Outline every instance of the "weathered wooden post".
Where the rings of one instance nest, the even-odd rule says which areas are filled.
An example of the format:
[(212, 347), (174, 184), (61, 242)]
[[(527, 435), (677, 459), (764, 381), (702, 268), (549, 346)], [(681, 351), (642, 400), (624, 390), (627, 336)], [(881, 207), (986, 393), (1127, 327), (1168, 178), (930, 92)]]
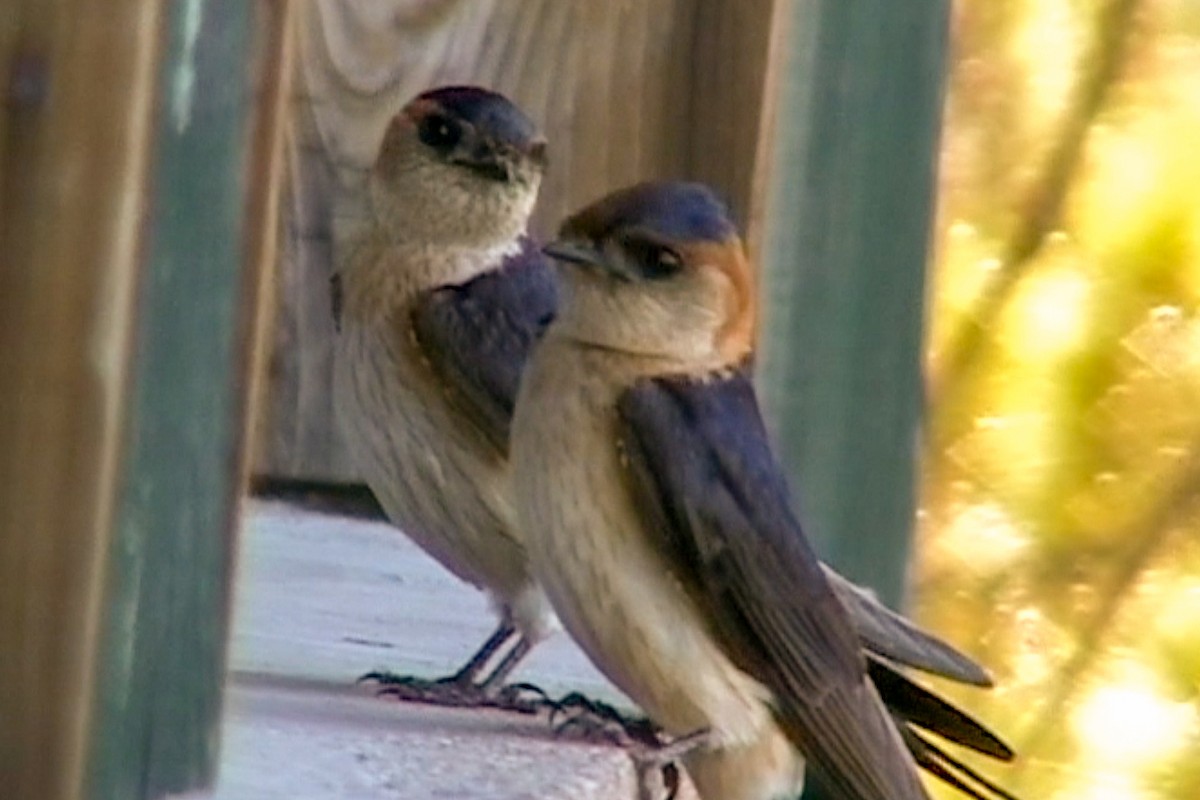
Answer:
[(7, 93), (0, 123), (0, 546), (0, 777), (6, 799), (155, 798), (205, 785), (215, 766), (235, 514), (242, 480), (260, 279), (276, 235), (273, 214), (286, 2), (246, 4), (225, 0), (164, 4), (143, 0), (90, 3), (42, 0), (16, 3), (0, 24), (0, 91)]
[(781, 92), (766, 244), (768, 321), (762, 377), (766, 401), (799, 490), (810, 533), (822, 553), (848, 575), (877, 589), (890, 604), (903, 599), (909, 539), (914, 517), (918, 435), (922, 402), (921, 366), (924, 278), (929, 255), (950, 8), (949, 0), (897, 3), (886, 0), (800, 0), (794, 7)]

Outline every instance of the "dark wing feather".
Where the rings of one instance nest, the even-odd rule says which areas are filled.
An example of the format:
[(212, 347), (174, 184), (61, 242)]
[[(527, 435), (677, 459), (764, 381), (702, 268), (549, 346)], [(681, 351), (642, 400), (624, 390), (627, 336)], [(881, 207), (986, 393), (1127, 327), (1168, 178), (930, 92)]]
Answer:
[(428, 293), (414, 307), (412, 322), (416, 340), (434, 371), (469, 419), (475, 420), (484, 434), (502, 452), (507, 452), (511, 419), (522, 372), (531, 348), (553, 318), (558, 300), (554, 273), (535, 242), (527, 237), (522, 240), (522, 249), (498, 268), (459, 286), (442, 287)]
[(830, 584), (850, 615), (856, 629), (861, 646), (870, 653), (882, 656), (893, 662), (964, 683), (986, 687), (994, 685), (990, 676), (980, 665), (945, 642), (920, 628), (914, 623), (888, 608), (869, 591), (844, 578), (827, 565), (823, 565)]
[(852, 623), (830, 586), (793, 513), (783, 475), (771, 452), (747, 373), (701, 381), (682, 378), (647, 378), (624, 392), (618, 404), (622, 443), (646, 522), (659, 534), (672, 562), (681, 565), (681, 577), (730, 658), (774, 691), (777, 718), (825, 784), (846, 800), (907, 800), (927, 797), (895, 726), (870, 682)]

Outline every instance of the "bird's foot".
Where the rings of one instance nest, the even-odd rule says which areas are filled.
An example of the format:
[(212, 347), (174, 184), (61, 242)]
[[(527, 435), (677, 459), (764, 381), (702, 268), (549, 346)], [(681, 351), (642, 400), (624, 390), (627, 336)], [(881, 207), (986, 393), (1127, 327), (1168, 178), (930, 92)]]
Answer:
[(488, 692), (492, 697), (491, 705), (499, 709), (524, 714), (538, 714), (545, 708), (549, 698), (546, 692), (539, 687), (529, 683), (519, 682), (501, 685), (497, 690)]
[(367, 673), (358, 679), (359, 683), (367, 682), (376, 684), (378, 695), (391, 697), (403, 701), (455, 707), (476, 707), (486, 704), (486, 697), (478, 686), (457, 676), (434, 679), (376, 671)]
[(438, 679), (428, 679), (411, 676), (401, 676), (389, 672), (375, 671), (361, 676), (357, 682), (371, 682), (378, 685), (378, 695), (392, 697), (401, 701), (460, 708), (491, 708), (525, 714), (537, 714), (544, 706), (546, 694), (536, 686), (524, 683), (487, 687), (465, 680), (459, 675)]
[(637, 779), (639, 800), (674, 800), (680, 785), (680, 772), (675, 760), (708, 740), (708, 732), (704, 731), (671, 740), (649, 718), (625, 714), (610, 704), (574, 692), (550, 704), (550, 719), (556, 734), (578, 741), (616, 746), (625, 750), (633, 762)]
[(583, 742), (612, 745), (628, 749), (636, 745), (655, 746), (661, 744), (658, 728), (649, 719), (625, 714), (610, 704), (590, 698), (578, 692), (572, 692), (557, 701), (546, 701), (542, 706), (550, 708), (550, 722), (557, 735)]

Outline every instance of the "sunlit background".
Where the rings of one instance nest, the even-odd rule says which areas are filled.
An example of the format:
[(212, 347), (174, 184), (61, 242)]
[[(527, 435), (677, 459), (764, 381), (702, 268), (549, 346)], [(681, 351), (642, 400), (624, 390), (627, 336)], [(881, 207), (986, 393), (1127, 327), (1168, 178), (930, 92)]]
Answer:
[(1193, 800), (1200, 797), (1200, 341), (1200, 3), (1195, 0), (963, 0), (955, 4), (954, 48), (942, 154), (937, 267), (931, 285), (928, 361), (930, 415), (924, 452), (918, 576), (919, 618), (958, 641), (969, 643), (994, 670), (999, 688), (984, 702), (972, 691), (959, 695), (1006, 734), (1023, 758), (1001, 781), (1029, 800)]

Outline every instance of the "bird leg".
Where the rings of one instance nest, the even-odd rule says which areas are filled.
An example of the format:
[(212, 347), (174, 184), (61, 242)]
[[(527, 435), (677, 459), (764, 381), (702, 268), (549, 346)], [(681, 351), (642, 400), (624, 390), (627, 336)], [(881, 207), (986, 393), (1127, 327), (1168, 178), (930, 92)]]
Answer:
[[(608, 703), (590, 698), (578, 692), (571, 692), (559, 700), (544, 703), (550, 708), (550, 722), (557, 735), (588, 743), (612, 745), (628, 748), (636, 744), (655, 746), (662, 744), (658, 728), (647, 717), (636, 717), (624, 713)], [(560, 715), (566, 718), (558, 722)]]
[(492, 634), (468, 661), (450, 680), (461, 685), (472, 685), (476, 683), (479, 676), (488, 662), (499, 649), (511, 640), (514, 635), (519, 635), (516, 628), (510, 621), (502, 620)]
[(478, 684), (485, 693), (497, 693), (502, 689), (508, 676), (532, 649), (532, 644), (524, 636), (520, 636), (515, 644), (501, 659), (489, 675)]
[(412, 676), (402, 676), (386, 671), (372, 671), (361, 676), (358, 682), (373, 681), (385, 687), (398, 686), (445, 686), (466, 687), (474, 684), (479, 674), (498, 649), (517, 633), (515, 626), (506, 621), (502, 621), (497, 628), (465, 665), (452, 676), (435, 680), (423, 679)]
[(680, 775), (677, 761), (696, 748), (707, 746), (712, 740), (711, 731), (706, 728), (651, 746), (638, 744), (626, 750), (633, 762), (638, 785), (638, 800), (675, 800), (680, 786)]
[(543, 690), (532, 684), (524, 682), (514, 683), (505, 683), (506, 679), (533, 648), (533, 644), (522, 635), (513, 647), (506, 653), (488, 676), (478, 684), (482, 692), (489, 698), (493, 707), (529, 714), (537, 714), (544, 706), (549, 697)]
[[(404, 701), (456, 707), (490, 707), (532, 714), (539, 710), (544, 693), (529, 684), (504, 685), (503, 681), (531, 649), (531, 645), (517, 630), (511, 622), (504, 620), (465, 665), (451, 676), (439, 679), (427, 679), (414, 676), (403, 676), (384, 671), (372, 671), (360, 677), (358, 682), (371, 681), (380, 686), (379, 694), (391, 696)], [(487, 676), (480, 681), (480, 676), (491, 659), (516, 636), (518, 640)], [(530, 699), (529, 694), (539, 695), (539, 700)]]

